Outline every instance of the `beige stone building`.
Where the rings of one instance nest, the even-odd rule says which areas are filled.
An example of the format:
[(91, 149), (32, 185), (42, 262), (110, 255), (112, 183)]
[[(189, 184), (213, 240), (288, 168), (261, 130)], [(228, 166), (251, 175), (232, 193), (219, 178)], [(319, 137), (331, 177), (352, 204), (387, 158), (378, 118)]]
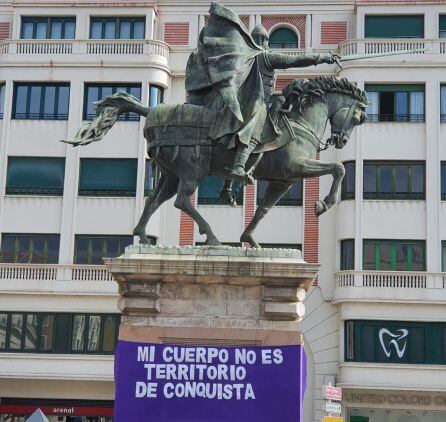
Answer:
[[(0, 420), (22, 421), (37, 404), (55, 421), (109, 421), (113, 412), (113, 352), (119, 321), (117, 287), (101, 264), (102, 256), (118, 256), (133, 239), (130, 235), (156, 178), (146, 157), (142, 129), (144, 121), (127, 114), (100, 143), (76, 150), (57, 141), (74, 135), (82, 121), (92, 118), (92, 102), (121, 88), (149, 104), (185, 102), (184, 78), (186, 61), (207, 18), (208, 1), (198, 0), (118, 1), (0, 0), (0, 416)], [(294, 53), (335, 51), (342, 55), (417, 49), (417, 53), (346, 62), (342, 70), (330, 65), (278, 71), (277, 92), (292, 79), (320, 74), (347, 77), (370, 93), (369, 122), (357, 129), (345, 149), (322, 152), (320, 160), (344, 162), (347, 172), (339, 203), (318, 221), (313, 217), (313, 203), (328, 192), (330, 177), (297, 183), (259, 227), (258, 238), (264, 246), (301, 248), (305, 260), (322, 264), (317, 284), (307, 292), (305, 317), (301, 323), (309, 363), (304, 422), (319, 422), (325, 413), (321, 387), (332, 378), (344, 389), (343, 414), (348, 422), (437, 422), (446, 420), (446, 296), (443, 266), (445, 246), (446, 152), (444, 147), (446, 114), (446, 5), (444, 1), (366, 0), (224, 1), (238, 12), (249, 29), (261, 23), (269, 30), (271, 47)], [(236, 244), (264, 191), (262, 184), (242, 190), (236, 207), (224, 206), (218, 198), (220, 181), (208, 178), (195, 194), (196, 205), (225, 243)], [(204, 240), (187, 217), (183, 216), (169, 202), (150, 220), (148, 232), (160, 245), (198, 244)]]

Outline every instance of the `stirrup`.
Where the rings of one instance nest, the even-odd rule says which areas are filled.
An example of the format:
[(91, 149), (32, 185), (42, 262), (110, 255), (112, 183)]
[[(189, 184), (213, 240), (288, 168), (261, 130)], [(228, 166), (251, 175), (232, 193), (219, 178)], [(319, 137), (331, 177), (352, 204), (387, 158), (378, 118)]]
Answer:
[(219, 195), (220, 199), (221, 199), (227, 202), (231, 207), (235, 207), (237, 204), (235, 196), (233, 194), (232, 190), (229, 188), (223, 188), (220, 193)]

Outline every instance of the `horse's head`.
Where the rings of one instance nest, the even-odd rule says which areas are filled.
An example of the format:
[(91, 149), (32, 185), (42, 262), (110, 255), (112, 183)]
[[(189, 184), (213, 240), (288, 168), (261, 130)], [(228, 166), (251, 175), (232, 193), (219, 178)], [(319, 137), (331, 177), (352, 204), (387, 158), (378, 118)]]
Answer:
[(358, 126), (365, 122), (367, 116), (366, 112), (367, 104), (355, 98), (349, 97), (351, 96), (342, 95), (345, 99), (344, 101), (340, 101), (340, 107), (335, 110), (329, 117), (331, 126), (331, 135), (326, 144), (333, 145), (338, 149), (343, 148), (347, 143), (355, 126)]
[[(369, 100), (366, 92), (362, 90), (345, 78), (340, 79), (326, 76), (319, 76), (312, 80), (304, 79), (294, 80), (283, 89), (283, 94), (286, 99), (283, 109), (296, 112), (297, 120), (301, 115), (304, 125), (308, 123), (308, 128), (315, 120), (324, 125), (328, 118), (331, 125), (331, 135), (325, 146), (333, 145), (338, 149), (343, 148), (348, 141), (355, 126), (362, 124), (367, 119), (366, 110)], [(319, 141), (325, 127), (320, 125)], [(318, 102), (319, 108), (314, 107)], [(313, 114), (309, 109), (313, 107)]]

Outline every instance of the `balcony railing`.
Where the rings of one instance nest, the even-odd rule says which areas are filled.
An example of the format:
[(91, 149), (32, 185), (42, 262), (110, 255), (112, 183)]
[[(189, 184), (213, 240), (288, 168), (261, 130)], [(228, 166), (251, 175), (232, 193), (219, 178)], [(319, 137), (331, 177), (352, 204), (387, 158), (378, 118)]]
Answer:
[(337, 287), (358, 287), (410, 289), (446, 289), (446, 273), (417, 272), (401, 271), (341, 271), (336, 274), (336, 283)]
[(413, 54), (431, 54), (433, 53), (446, 54), (446, 39), (431, 40), (421, 39), (406, 39), (359, 39), (346, 41), (340, 44), (339, 49), (341, 57), (342, 56), (354, 54), (368, 54), (394, 52), (409, 50), (424, 50)]
[(45, 280), (66, 281), (85, 281), (106, 282), (114, 280), (111, 275), (106, 269), (104, 265), (56, 265), (34, 264), (6, 264), (4, 263), (0, 265), (0, 281), (9, 280), (37, 280), (41, 281)]
[(71, 56), (80, 54), (86, 56), (129, 56), (153, 57), (155, 61), (159, 61), (167, 65), (170, 52), (170, 46), (164, 42), (152, 40), (5, 40), (0, 43), (0, 55), (28, 55), (39, 56), (43, 55), (58, 56)]

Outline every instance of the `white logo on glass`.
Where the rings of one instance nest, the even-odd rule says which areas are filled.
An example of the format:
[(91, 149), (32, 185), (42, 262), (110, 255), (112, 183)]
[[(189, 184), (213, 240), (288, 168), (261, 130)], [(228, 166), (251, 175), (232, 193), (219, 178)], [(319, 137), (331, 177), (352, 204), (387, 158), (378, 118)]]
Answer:
[[(398, 357), (401, 359), (404, 355), (406, 350), (407, 342), (407, 337), (410, 332), (406, 329), (399, 329), (395, 331), (399, 334), (393, 333), (386, 328), (382, 328), (379, 332), (379, 336), (380, 342), (385, 354), (389, 358), (391, 354), (391, 346), (394, 347)], [(401, 342), (404, 338), (404, 343)]]

